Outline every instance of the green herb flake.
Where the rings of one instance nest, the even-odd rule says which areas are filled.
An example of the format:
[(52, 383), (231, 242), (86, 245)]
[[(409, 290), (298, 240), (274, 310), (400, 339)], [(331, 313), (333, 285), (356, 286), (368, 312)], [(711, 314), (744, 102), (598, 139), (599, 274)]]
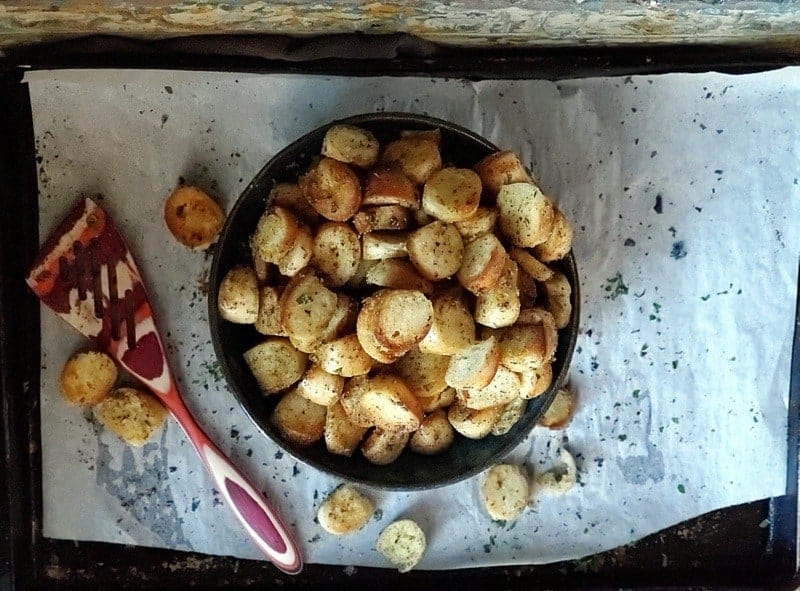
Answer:
[(703, 301), (707, 301), (710, 297), (710, 294), (708, 294), (706, 295), (701, 297), (702, 302)]
[(678, 424), (679, 424), (679, 418), (677, 417), (672, 417), (671, 420), (673, 423)]
[(677, 369), (678, 365), (678, 360), (674, 360), (671, 362), (673, 369)]
[(640, 392), (640, 391), (641, 390), (637, 389), (632, 392), (632, 396), (635, 398), (639, 398)]
[(619, 441), (625, 441), (627, 439), (627, 435), (626, 434), (622, 434), (618, 436)]
[(606, 297), (607, 299), (616, 300), (619, 296), (628, 294), (628, 286), (624, 283), (622, 275), (618, 272), (614, 277), (608, 278), (604, 290), (609, 293)]
[(678, 484), (677, 489), (681, 494), (685, 494), (685, 486), (682, 484)]

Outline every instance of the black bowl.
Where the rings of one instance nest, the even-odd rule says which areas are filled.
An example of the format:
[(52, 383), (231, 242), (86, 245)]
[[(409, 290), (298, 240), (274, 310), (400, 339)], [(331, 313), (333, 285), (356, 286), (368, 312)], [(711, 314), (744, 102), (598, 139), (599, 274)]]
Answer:
[(448, 451), (436, 456), (422, 456), (406, 450), (395, 462), (387, 466), (374, 466), (357, 452), (351, 459), (326, 452), (323, 441), (308, 447), (297, 446), (283, 439), (268, 419), (280, 396), (263, 396), (243, 359), (243, 353), (264, 338), (251, 327), (222, 321), (217, 311), (217, 293), (224, 274), (235, 264), (249, 260), (248, 240), (267, 205), (271, 188), (278, 182), (294, 181), (320, 151), (324, 135), (328, 127), (337, 123), (348, 123), (368, 129), (382, 142), (396, 138), (403, 129), (441, 129), (443, 160), (456, 166), (470, 167), (483, 157), (497, 150), (494, 145), (470, 131), (448, 122), (421, 115), (398, 113), (376, 113), (356, 116), (334, 122), (312, 131), (284, 149), (268, 162), (244, 191), (228, 216), (217, 245), (210, 276), (209, 315), (212, 340), (221, 369), (235, 398), (257, 426), (281, 447), (296, 458), (314, 467), (345, 479), (383, 488), (399, 490), (427, 489), (454, 483), (480, 472), (499, 460), (524, 439), (553, 400), (556, 390), (564, 384), (576, 341), (579, 311), (578, 275), (572, 253), (557, 265), (572, 285), (572, 315), (569, 325), (560, 332), (551, 388), (544, 394), (530, 401), (523, 417), (506, 435), (497, 437), (491, 435), (481, 440), (471, 440), (458, 436)]

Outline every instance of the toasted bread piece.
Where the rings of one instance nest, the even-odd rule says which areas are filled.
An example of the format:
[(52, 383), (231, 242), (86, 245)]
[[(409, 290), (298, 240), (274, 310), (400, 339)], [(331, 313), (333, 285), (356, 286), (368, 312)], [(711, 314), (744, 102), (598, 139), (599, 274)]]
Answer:
[(344, 287), (351, 290), (360, 290), (367, 286), (366, 278), (369, 270), (379, 262), (378, 260), (369, 260), (362, 258), (359, 263), (353, 276), (347, 282)]
[(362, 235), (370, 232), (379, 231), (388, 231), (403, 230), (409, 227), (411, 219), (411, 215), (410, 210), (398, 205), (385, 205), (383, 206), (365, 207), (353, 216), (352, 223), (358, 233)]
[(514, 183), (530, 182), (531, 178), (517, 155), (510, 151), (500, 151), (489, 155), (477, 163), (474, 168), (481, 179), (484, 188), (492, 194), (497, 194), (502, 186)]
[(280, 336), (286, 336), (286, 333), (281, 325), (280, 316), (280, 290), (276, 287), (264, 286), (259, 289), (258, 313), (254, 326), (258, 332), (265, 335)]
[(496, 208), (479, 206), (473, 215), (463, 220), (454, 223), (456, 229), (460, 232), (465, 243), (470, 241), (482, 235), (493, 232), (498, 218), (498, 213)]
[(407, 249), (407, 241), (410, 235), (406, 232), (396, 231), (381, 231), (379, 232), (371, 232), (362, 236), (362, 248), (363, 258), (369, 260), (379, 260), (393, 258), (402, 258), (408, 256)]
[(259, 307), (259, 297), (258, 282), (255, 272), (251, 266), (237, 265), (227, 272), (220, 285), (218, 296), (218, 309), (222, 318), (227, 321), (239, 324), (252, 324), (257, 320)]
[(500, 364), (512, 370), (518, 372), (535, 371), (550, 361), (544, 327), (540, 325), (522, 325), (518, 324), (501, 330), (498, 340), (500, 351)]
[(397, 373), (406, 383), (414, 394), (420, 399), (432, 397), (440, 393), (448, 387), (445, 381), (445, 376), (449, 363), (449, 357), (422, 352), (418, 347), (414, 347), (396, 361), (393, 367)]
[(300, 226), (297, 217), (289, 210), (279, 206), (273, 206), (268, 208), (259, 220), (251, 240), (254, 253), (263, 261), (277, 264), (283, 256), (287, 254), (293, 245), (299, 231)]
[(351, 533), (360, 529), (369, 521), (375, 510), (374, 504), (370, 499), (348, 484), (342, 484), (320, 505), (317, 514), (317, 519), (321, 527), (331, 534), (340, 535)]
[(438, 128), (432, 129), (418, 130), (416, 129), (402, 130), (400, 134), (402, 138), (417, 138), (424, 139), (435, 142), (437, 146), (441, 146), (441, 130)]
[(221, 207), (206, 193), (200, 188), (193, 186), (182, 186), (175, 189), (165, 202), (164, 215), (167, 228), (180, 243), (195, 250), (205, 250), (215, 242), (225, 220), (225, 215)]
[(554, 271), (553, 276), (542, 283), (544, 293), (546, 294), (546, 307), (553, 317), (557, 328), (562, 329), (566, 327), (569, 322), (572, 312), (571, 295), (572, 289), (567, 277), (558, 271)]
[(93, 410), (94, 415), (99, 422), (131, 446), (142, 447), (150, 438), (166, 422), (167, 411), (155, 396), (143, 391), (131, 388), (119, 388), (95, 406)]
[(493, 328), (509, 327), (517, 321), (521, 305), (519, 296), (517, 263), (506, 257), (504, 268), (499, 280), (494, 286), (477, 297), (475, 308), (475, 322)]
[(398, 431), (386, 430), (376, 427), (370, 434), (362, 444), (361, 449), (362, 453), (367, 460), (376, 465), (387, 465), (395, 461), (401, 454), (405, 448), (412, 433)]
[(425, 413), (430, 413), (440, 408), (447, 409), (456, 399), (456, 391), (452, 388), (448, 387), (438, 394), (430, 397), (418, 397)]
[(421, 136), (400, 138), (387, 144), (381, 157), (380, 162), (390, 168), (397, 168), (416, 184), (424, 184), (432, 174), (441, 168), (441, 156), (438, 143), (430, 138)]
[(62, 370), (59, 381), (60, 389), (65, 399), (72, 404), (92, 406), (100, 402), (108, 396), (118, 379), (118, 369), (112, 358), (106, 354), (98, 351), (90, 351), (75, 354), (67, 361)]
[(546, 363), (536, 370), (519, 373), (521, 381), (520, 398), (531, 399), (537, 397), (543, 394), (550, 388), (553, 378), (552, 367), (551, 363)]
[(508, 257), (503, 246), (494, 234), (485, 234), (468, 243), (464, 249), (461, 266), (457, 273), (457, 278), (460, 284), (472, 293), (479, 295), (489, 290), (497, 284), (504, 269)]
[(419, 210), (421, 205), (419, 192), (413, 182), (400, 170), (388, 168), (379, 168), (369, 172), (366, 178), (362, 206), (383, 206), (392, 205), (401, 206), (410, 210)]
[(573, 415), (576, 407), (575, 397), (570, 388), (565, 387), (558, 390), (552, 403), (545, 413), (539, 420), (539, 424), (554, 430), (561, 429), (567, 426)]
[(423, 556), (426, 549), (426, 539), (423, 531), (415, 521), (405, 519), (394, 522), (381, 532), (376, 542), (376, 550), (391, 562), (401, 574), (413, 569)]
[(530, 254), (527, 250), (517, 247), (513, 247), (509, 253), (512, 259), (516, 261), (520, 267), (526, 272), (535, 280), (541, 282), (545, 281), (551, 278), (553, 274), (553, 270)]
[(358, 310), (358, 305), (355, 299), (341, 293), (337, 293), (337, 303), (336, 308), (327, 326), (323, 331), (319, 341), (325, 343), (334, 340), (344, 335), (354, 332)]
[(323, 437), (325, 425), (327, 407), (314, 403), (305, 398), (292, 389), (282, 396), (271, 415), (271, 421), (286, 440), (298, 445), (309, 445)]
[(325, 332), (339, 305), (337, 294), (331, 291), (324, 286), (321, 280), (308, 270), (303, 270), (291, 280), (283, 291), (279, 302), (281, 311), (281, 325), (290, 337), (298, 343), (306, 343), (313, 350), (314, 341), (322, 342), (322, 336)]
[(553, 205), (534, 183), (514, 183), (502, 187), (497, 196), (497, 204), (499, 211), (499, 226), (504, 234), (513, 245), (524, 247), (533, 247), (546, 241), (553, 229), (554, 213)]
[(324, 438), (328, 451), (335, 454), (350, 457), (358, 447), (368, 428), (357, 425), (350, 420), (346, 412), (339, 401), (328, 407), (326, 419)]
[(322, 155), (348, 164), (352, 164), (361, 168), (370, 168), (375, 164), (378, 158), (380, 147), (379, 142), (370, 131), (354, 126), (343, 124), (338, 124), (330, 127), (324, 137), (321, 151)]
[(448, 419), (455, 430), (463, 436), (472, 439), (481, 439), (489, 435), (494, 425), (502, 414), (503, 406), (492, 407), (484, 409), (469, 409), (459, 402), (455, 402), (448, 408)]
[(439, 355), (452, 355), (460, 351), (475, 341), (475, 323), (467, 301), (461, 288), (456, 288), (437, 293), (432, 300), (434, 313), (433, 322), (429, 331), (423, 340), (419, 344), (420, 350), (426, 353), (431, 353)]
[(533, 307), (537, 299), (538, 291), (535, 280), (523, 269), (517, 264), (517, 285), (519, 296), (521, 309)]
[(565, 257), (572, 247), (573, 234), (573, 230), (572, 226), (564, 214), (555, 207), (554, 212), (553, 228), (548, 238), (543, 242), (534, 247), (534, 252), (539, 261), (548, 262), (559, 260)]
[(482, 493), (487, 511), (493, 520), (511, 521), (517, 518), (528, 504), (530, 495), (530, 488), (527, 476), (521, 467), (508, 464), (499, 464), (494, 466), (488, 471), (482, 487)]
[(319, 366), (312, 363), (303, 376), (297, 384), (296, 389), (297, 393), (314, 403), (324, 406), (330, 406), (338, 401), (345, 384), (345, 378), (339, 375), (335, 375), (327, 372)]
[(363, 349), (376, 361), (387, 364), (393, 362), (406, 351), (392, 350), (378, 339), (378, 325), (380, 321), (382, 298), (377, 296), (387, 290), (381, 290), (372, 296), (365, 299), (358, 314), (356, 325), (356, 334)]
[(251, 247), (253, 268), (257, 278), (259, 285), (268, 285), (272, 276), (272, 267), (270, 263), (262, 260), (259, 256), (257, 256), (252, 248), (252, 239), (251, 242)]
[(368, 379), (368, 383), (361, 397), (359, 405), (365, 416), (370, 422), (381, 429), (404, 432), (412, 432), (419, 428), (423, 415), (420, 403), (403, 380), (395, 375), (387, 374), (381, 374)]
[(539, 475), (535, 481), (535, 491), (555, 495), (563, 495), (574, 487), (577, 481), (577, 468), (575, 460), (571, 453), (562, 448), (559, 453), (559, 463), (552, 469)]
[(262, 390), (266, 394), (271, 394), (281, 391), (297, 382), (303, 375), (307, 367), (308, 357), (305, 353), (297, 350), (286, 338), (276, 337), (271, 337), (246, 351), (243, 355), (244, 359)]
[(493, 379), (499, 366), (500, 358), (500, 350), (494, 336), (476, 343), (463, 349), (451, 357), (445, 377), (446, 383), (457, 390), (468, 388), (477, 389), (486, 387)]
[(289, 251), (276, 262), (280, 273), (285, 276), (292, 277), (301, 271), (308, 264), (311, 259), (314, 248), (314, 240), (308, 227), (301, 226)]
[(361, 347), (356, 334), (350, 334), (320, 345), (317, 349), (312, 358), (320, 367), (329, 373), (345, 377), (351, 377), (368, 373), (372, 368), (374, 361)]
[(538, 307), (522, 309), (517, 320), (517, 325), (541, 325), (544, 331), (545, 353), (546, 360), (554, 360), (558, 342), (558, 332), (553, 315), (545, 309)]
[(431, 294), (433, 290), (433, 283), (421, 276), (413, 264), (406, 259), (385, 259), (378, 262), (367, 271), (366, 284), (396, 289), (410, 289), (419, 291), (425, 294)]
[(425, 184), (422, 197), (422, 207), (425, 212), (441, 221), (448, 222), (456, 222), (468, 219), (475, 214), (479, 205), (482, 188), (480, 179), (476, 173), (469, 169), (451, 167), (442, 169), (432, 174)]
[(361, 375), (347, 380), (340, 396), (339, 399), (345, 412), (352, 423), (361, 427), (370, 427), (374, 425), (371, 419), (364, 411), (362, 400), (363, 394), (371, 387), (369, 378), (365, 375)]
[(368, 321), (364, 320), (366, 317), (363, 310), (359, 314), (357, 325), (357, 336), (361, 345), (365, 352), (377, 362), (384, 364), (391, 364), (404, 353), (402, 352), (391, 352), (379, 342), (373, 329), (375, 325), (372, 320)]
[(436, 455), (442, 453), (451, 446), (455, 438), (455, 432), (452, 426), (448, 420), (446, 412), (442, 409), (438, 409), (425, 417), (422, 422), (419, 429), (412, 435), (409, 444), (409, 448), (415, 452), (424, 455)]
[(439, 221), (435, 221), (411, 233), (406, 245), (410, 260), (422, 276), (431, 281), (436, 281), (450, 277), (458, 271), (461, 265), (464, 245), (460, 234), (454, 225)]
[(282, 207), (291, 211), (301, 220), (312, 227), (316, 226), (322, 219), (318, 212), (311, 206), (297, 183), (277, 183), (270, 192), (268, 199), (268, 203)]
[(318, 271), (325, 284), (330, 287), (339, 287), (343, 285), (356, 273), (361, 257), (361, 243), (356, 232), (347, 224), (335, 222), (327, 222), (318, 229), (313, 241), (313, 265)]
[(357, 175), (348, 165), (328, 157), (323, 157), (300, 178), (299, 183), (304, 195), (310, 204), (320, 215), (328, 220), (342, 222), (351, 218), (359, 209), (361, 202), (361, 186)]
[(414, 221), (417, 227), (421, 227), (433, 222), (436, 221), (434, 217), (428, 214), (420, 208), (419, 210), (415, 210), (412, 212), (413, 214)]
[(491, 435), (500, 436), (507, 434), (511, 429), (523, 416), (527, 406), (527, 399), (516, 397), (504, 406), (502, 413), (492, 428)]
[(462, 389), (457, 391), (458, 398), (465, 407), (479, 410), (499, 406), (503, 407), (518, 396), (521, 383), (517, 374), (503, 366), (499, 366), (491, 382), (483, 388), (471, 389)]
[(373, 296), (375, 303), (375, 324), (371, 329), (380, 345), (384, 347), (392, 355), (398, 356), (403, 354), (419, 343), (427, 334), (432, 324), (433, 318), (433, 305), (421, 291), (402, 289), (382, 289)]

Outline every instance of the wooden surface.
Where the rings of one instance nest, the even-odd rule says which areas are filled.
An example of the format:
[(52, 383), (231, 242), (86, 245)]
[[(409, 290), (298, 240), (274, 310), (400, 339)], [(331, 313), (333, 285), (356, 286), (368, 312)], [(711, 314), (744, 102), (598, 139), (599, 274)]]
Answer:
[(7, 0), (0, 4), (0, 47), (93, 34), (116, 34), (140, 38), (156, 38), (215, 33), (244, 33), (310, 35), (361, 32), (376, 34), (406, 32), (436, 43), (489, 47), (498, 45), (539, 46), (692, 43), (724, 44), (790, 43), (800, 39), (800, 2), (796, 0), (773, 1), (713, 0), (473, 0), (451, 1), (418, 0), (385, 2), (349, 0), (337, 2), (298, 0), (259, 1), (249, 0), (171, 1), (157, 0)]

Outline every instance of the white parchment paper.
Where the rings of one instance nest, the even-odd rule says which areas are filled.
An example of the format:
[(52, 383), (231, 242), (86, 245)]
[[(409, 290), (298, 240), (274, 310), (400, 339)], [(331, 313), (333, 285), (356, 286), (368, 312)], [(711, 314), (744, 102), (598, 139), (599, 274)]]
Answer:
[[(29, 75), (38, 153), (42, 238), (47, 234), (79, 193), (99, 194), (127, 236), (147, 282), (172, 361), (191, 409), (212, 438), (276, 501), (301, 542), (308, 562), (385, 566), (372, 542), (392, 519), (411, 516), (427, 531), (429, 546), (420, 568), (436, 569), (517, 563), (539, 563), (579, 557), (621, 545), (706, 511), (783, 493), (785, 487), (786, 423), (791, 334), (800, 236), (800, 188), (798, 184), (800, 70), (735, 77), (712, 74), (595, 79), (554, 83), (541, 81), (469, 83), (455, 80), (342, 78), (135, 71), (46, 72)], [(529, 508), (513, 524), (492, 523), (479, 501), (480, 476), (443, 489), (405, 494), (367, 490), (381, 509), (360, 533), (336, 539), (314, 522), (316, 507), (339, 482), (285, 455), (257, 431), (234, 402), (219, 374), (209, 340), (204, 283), (210, 260), (179, 245), (164, 230), (161, 203), (181, 178), (204, 186), (228, 209), (261, 166), (284, 145), (330, 119), (379, 109), (428, 113), (463, 125), (520, 154), (576, 226), (575, 247), (582, 289), (582, 326), (571, 378), (581, 402), (576, 418), (563, 433), (538, 429), (510, 455), (536, 473), (551, 466), (562, 444), (578, 457), (581, 484), (564, 497), (534, 497)], [(174, 421), (142, 450), (130, 449), (61, 400), (56, 379), (66, 358), (86, 341), (43, 309), (41, 403), (45, 536), (116, 542), (255, 558), (259, 556), (211, 484)]]

